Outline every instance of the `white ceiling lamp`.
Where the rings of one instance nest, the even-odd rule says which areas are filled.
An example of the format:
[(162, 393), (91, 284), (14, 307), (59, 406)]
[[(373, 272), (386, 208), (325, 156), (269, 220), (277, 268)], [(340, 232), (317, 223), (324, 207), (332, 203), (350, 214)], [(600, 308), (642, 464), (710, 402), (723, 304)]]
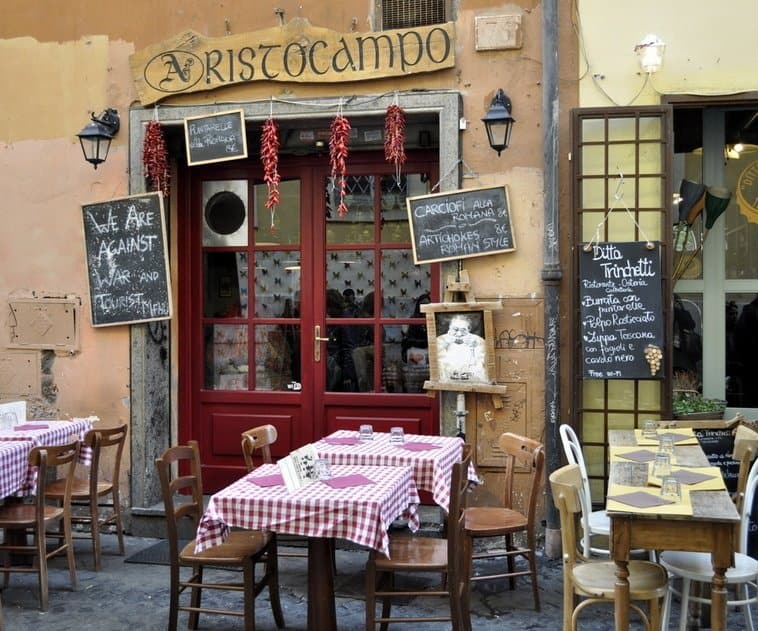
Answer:
[(641, 68), (646, 73), (651, 74), (659, 71), (662, 66), (665, 47), (665, 43), (654, 34), (648, 34), (635, 46), (634, 51), (638, 56)]

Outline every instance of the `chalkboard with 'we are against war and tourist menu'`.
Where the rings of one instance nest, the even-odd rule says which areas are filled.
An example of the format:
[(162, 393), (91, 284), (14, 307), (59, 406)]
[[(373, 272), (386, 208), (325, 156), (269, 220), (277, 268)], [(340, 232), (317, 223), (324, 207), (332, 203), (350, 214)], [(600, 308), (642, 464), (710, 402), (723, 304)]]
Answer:
[(107, 326), (165, 319), (172, 316), (171, 292), (167, 250), (167, 243), (162, 196), (159, 192), (82, 205), (84, 239), (90, 296), (92, 326)]
[(579, 245), (579, 284), (581, 358), (584, 378), (613, 379), (640, 379), (663, 378), (662, 359), (664, 320), (662, 306), (662, 288), (660, 262), (660, 244), (656, 242), (619, 242)]

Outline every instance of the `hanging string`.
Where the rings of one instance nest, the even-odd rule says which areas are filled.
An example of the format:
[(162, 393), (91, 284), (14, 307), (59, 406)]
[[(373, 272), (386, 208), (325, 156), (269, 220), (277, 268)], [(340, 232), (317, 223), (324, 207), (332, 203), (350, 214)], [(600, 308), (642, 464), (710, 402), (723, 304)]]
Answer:
[(270, 99), (269, 104), (270, 108), (269, 109), (269, 118), (273, 118), (273, 106), (274, 100), (273, 95)]
[(467, 172), (477, 175), (470, 171), (470, 167), (461, 159), (458, 159), (446, 173), (439, 179), (437, 183), (432, 186), (431, 191), (432, 193), (439, 188), (442, 182), (452, 175), (459, 165), (463, 164), (468, 170)]
[(639, 224), (633, 214), (624, 201), (624, 188), (625, 180), (623, 174), (619, 168), (619, 179), (613, 196), (613, 200), (610, 206), (600, 222), (596, 225), (594, 237), (583, 248), (585, 252), (591, 251), (593, 245), (601, 241), (600, 230), (607, 222), (610, 215), (614, 210), (623, 209), (636, 227), (641, 237), (646, 243), (646, 247), (650, 250), (654, 248), (654, 245)]
[(158, 111), (159, 105), (156, 103), (154, 106), (153, 119), (154, 121), (159, 122), (159, 115)]

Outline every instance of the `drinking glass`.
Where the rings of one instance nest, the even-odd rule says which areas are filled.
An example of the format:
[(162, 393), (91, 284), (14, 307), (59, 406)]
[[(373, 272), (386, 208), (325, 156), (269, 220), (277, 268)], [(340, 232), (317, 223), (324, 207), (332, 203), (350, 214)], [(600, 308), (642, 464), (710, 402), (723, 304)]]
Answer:
[(326, 459), (316, 459), (315, 464), (315, 469), (316, 475), (319, 480), (331, 479), (332, 477), (331, 467), (329, 461)]
[(656, 421), (650, 420), (645, 420), (643, 426), (642, 433), (643, 437), (648, 439), (657, 437), (656, 436), (657, 425)]
[(363, 441), (369, 441), (373, 439), (373, 429), (372, 425), (368, 424), (360, 425), (359, 432), (359, 439)]
[(655, 459), (653, 463), (653, 476), (657, 478), (663, 478), (670, 475), (671, 471), (671, 462), (669, 454), (664, 452), (659, 452), (655, 455)]
[(665, 453), (672, 457), (674, 452), (674, 438), (669, 435), (664, 435), (660, 437), (659, 444), (659, 452)]
[(404, 429), (401, 427), (392, 427), (390, 431), (390, 442), (393, 444), (400, 444), (404, 443)]
[(662, 481), (661, 492), (661, 497), (667, 499), (677, 502), (681, 502), (681, 485), (678, 479), (668, 476), (670, 477), (664, 477)]

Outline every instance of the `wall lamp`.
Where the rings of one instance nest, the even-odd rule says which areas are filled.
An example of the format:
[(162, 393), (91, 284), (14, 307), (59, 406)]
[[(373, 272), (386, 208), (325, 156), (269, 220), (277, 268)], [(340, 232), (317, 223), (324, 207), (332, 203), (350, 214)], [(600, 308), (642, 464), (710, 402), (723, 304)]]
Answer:
[(638, 56), (640, 65), (643, 71), (649, 74), (659, 71), (662, 66), (665, 47), (665, 43), (654, 34), (648, 34), (635, 46), (634, 51)]
[(511, 114), (512, 106), (511, 101), (506, 95), (502, 89), (498, 89), (485, 116), (481, 120), (484, 122), (489, 144), (500, 156), (502, 150), (508, 147), (510, 139), (512, 127), (515, 121)]
[(112, 140), (120, 127), (120, 120), (116, 109), (108, 108), (97, 117), (92, 112), (91, 121), (77, 134), (86, 161), (92, 164), (96, 170), (98, 165), (106, 160)]

